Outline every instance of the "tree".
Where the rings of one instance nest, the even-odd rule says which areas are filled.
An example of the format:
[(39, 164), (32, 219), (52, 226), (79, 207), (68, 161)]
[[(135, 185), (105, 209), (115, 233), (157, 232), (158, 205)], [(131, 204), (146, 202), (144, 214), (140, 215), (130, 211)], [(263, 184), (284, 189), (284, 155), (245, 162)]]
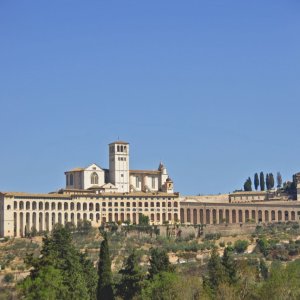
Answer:
[(281, 188), (282, 184), (282, 177), (280, 172), (277, 172), (277, 177), (276, 175), (277, 183), (277, 188)]
[(43, 266), (39, 271), (35, 277), (30, 276), (26, 277), (24, 281), (18, 286), (21, 292), (25, 299), (68, 299), (68, 291), (67, 287), (64, 283), (64, 278), (62, 270), (57, 269), (52, 266)]
[[(96, 285), (95, 277), (97, 276), (95, 268), (88, 268), (85, 266), (91, 266), (92, 263), (76, 249), (72, 243), (72, 238), (69, 230), (58, 224), (53, 229), (52, 234), (44, 237), (40, 257), (35, 257), (32, 255), (27, 256), (26, 262), (31, 268), (30, 274), (21, 286), (21, 291), (26, 295), (26, 299), (89, 299), (94, 295), (95, 297)], [(35, 296), (40, 286), (41, 291), (45, 290), (46, 292), (51, 289), (55, 289), (51, 295), (55, 295), (50, 297)]]
[(221, 283), (226, 282), (226, 276), (224, 266), (222, 265), (220, 257), (216, 247), (214, 247), (211, 252), (211, 256), (208, 262), (208, 277), (206, 282), (204, 279), (204, 284), (207, 283), (212, 291), (216, 291), (218, 287)]
[(148, 226), (149, 224), (149, 217), (141, 213), (139, 215), (139, 225), (144, 226)]
[(234, 249), (235, 249), (237, 253), (241, 253), (245, 252), (245, 251), (247, 248), (249, 244), (247, 240), (237, 240), (234, 244)]
[(173, 272), (174, 270), (169, 261), (169, 259), (166, 250), (162, 249), (155, 248), (151, 248), (150, 253), (150, 259), (149, 278), (151, 279), (157, 274), (161, 272)]
[(183, 298), (179, 298), (178, 295), (181, 289), (181, 282), (179, 277), (176, 273), (162, 272), (155, 275), (152, 280), (148, 282), (142, 292), (142, 296), (141, 299), (150, 300), (154, 300), (175, 299), (185, 299)]
[(238, 279), (237, 276), (237, 270), (236, 272), (237, 267), (235, 261), (233, 260), (232, 253), (232, 252), (227, 246), (224, 250), (223, 256), (221, 262), (224, 267), (226, 275), (227, 275), (229, 284), (233, 284), (236, 283)]
[(270, 184), (269, 175), (267, 172), (266, 177), (266, 187), (268, 191), (270, 188)]
[(124, 299), (132, 299), (136, 296), (140, 294), (142, 288), (142, 284), (143, 278), (144, 276), (140, 267), (138, 264), (138, 258), (135, 252), (133, 252), (127, 259), (125, 263), (124, 262), (124, 266), (119, 272), (122, 276), (121, 280), (118, 286), (118, 290), (117, 294), (121, 296)]
[(268, 278), (269, 274), (268, 268), (265, 262), (265, 260), (261, 259), (260, 258), (259, 269), (260, 273), (263, 279), (266, 280)]
[(252, 191), (252, 182), (250, 177), (245, 181), (244, 186), (244, 190), (247, 191)]
[(273, 189), (275, 185), (274, 177), (272, 173), (270, 173), (269, 176), (269, 185), (270, 189)]
[(265, 184), (264, 173), (262, 172), (260, 172), (260, 187), (261, 191), (264, 191), (265, 189)]
[(259, 185), (259, 180), (258, 173), (255, 173), (254, 180), (254, 184), (255, 190), (257, 190)]
[(98, 271), (98, 277), (97, 296), (97, 300), (109, 300), (114, 299), (113, 291), (112, 286), (112, 278), (111, 265), (111, 261), (109, 253), (109, 248), (108, 243), (107, 236), (104, 232), (104, 239), (101, 243), (99, 256)]

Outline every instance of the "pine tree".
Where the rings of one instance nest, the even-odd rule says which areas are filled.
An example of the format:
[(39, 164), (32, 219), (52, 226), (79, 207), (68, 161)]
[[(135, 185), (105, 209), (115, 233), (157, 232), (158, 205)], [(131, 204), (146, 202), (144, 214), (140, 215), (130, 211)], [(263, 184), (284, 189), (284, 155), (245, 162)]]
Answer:
[(262, 172), (260, 172), (260, 187), (261, 191), (264, 191), (265, 189), (265, 184), (264, 173)]
[(119, 272), (122, 276), (121, 280), (118, 286), (118, 295), (119, 295), (124, 299), (129, 299), (129, 300), (133, 299), (136, 295), (140, 294), (142, 288), (143, 274), (141, 269), (139, 265), (138, 264), (138, 260), (137, 256), (135, 252), (133, 252), (127, 259), (124, 265), (124, 266)]
[(266, 177), (266, 185), (268, 191), (270, 188), (270, 182), (269, 175), (267, 172)]
[(221, 260), (216, 247), (214, 247), (211, 252), (211, 256), (208, 262), (208, 281), (210, 286), (212, 290), (216, 290), (220, 284), (226, 281), (226, 276), (225, 272), (224, 267), (221, 262)]
[(225, 272), (228, 278), (228, 282), (231, 284), (233, 284), (237, 282), (237, 274), (236, 270), (237, 268), (235, 261), (233, 259), (232, 255), (232, 251), (229, 250), (227, 246), (224, 250), (224, 252), (221, 263), (224, 266)]
[(259, 178), (257, 173), (255, 173), (254, 180), (255, 191), (256, 189), (257, 191), (259, 184)]
[(262, 259), (260, 259), (259, 268), (260, 273), (263, 278), (264, 279), (266, 280), (268, 278), (269, 274), (268, 268), (264, 260)]
[(173, 272), (174, 270), (169, 261), (169, 259), (166, 250), (162, 249), (152, 248), (150, 251), (151, 257), (150, 255), (150, 259), (149, 278), (151, 279), (157, 274), (161, 272)]
[(98, 268), (98, 277), (97, 296), (97, 300), (110, 300), (114, 299), (113, 291), (112, 286), (112, 281), (111, 260), (109, 254), (109, 250), (107, 238), (107, 236), (104, 232), (104, 239), (101, 243), (100, 250)]
[(282, 184), (282, 177), (280, 172), (277, 172), (277, 178), (276, 176), (277, 182), (277, 188), (281, 188)]
[(247, 191), (252, 191), (252, 182), (250, 178), (250, 177), (245, 181), (244, 186), (244, 190)]

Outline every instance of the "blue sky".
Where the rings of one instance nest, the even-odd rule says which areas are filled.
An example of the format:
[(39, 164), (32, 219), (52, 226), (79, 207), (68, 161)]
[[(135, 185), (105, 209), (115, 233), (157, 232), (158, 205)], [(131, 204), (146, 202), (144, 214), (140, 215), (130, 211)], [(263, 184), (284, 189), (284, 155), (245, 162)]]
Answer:
[(139, 1), (0, 1), (0, 100), (1, 108), (0, 127), (0, 191), (50, 192), (64, 186), (64, 171), (71, 168), (96, 163), (103, 167), (108, 167), (108, 144), (118, 138), (131, 142), (131, 169), (155, 169), (162, 159), (175, 183), (175, 189), (183, 194), (188, 194), (229, 192), (241, 187), (246, 178), (257, 172), (281, 172), (284, 180), (290, 179), (293, 173), (300, 171), (300, 81), (300, 4), (298, 0), (273, 1), (199, 1)]

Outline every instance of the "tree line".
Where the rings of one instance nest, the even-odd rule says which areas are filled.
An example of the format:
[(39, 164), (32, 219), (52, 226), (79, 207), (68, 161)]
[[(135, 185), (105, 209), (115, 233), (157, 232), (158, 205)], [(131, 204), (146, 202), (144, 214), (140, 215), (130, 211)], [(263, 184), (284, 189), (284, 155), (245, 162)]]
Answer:
[[(260, 174), (256, 173), (255, 172), (254, 179), (254, 188), (256, 191), (260, 188), (261, 191), (269, 190), (273, 189), (275, 185), (275, 181), (273, 173), (267, 173), (265, 177), (264, 172), (260, 172)], [(245, 182), (244, 185), (244, 191), (252, 191), (252, 181), (250, 177), (248, 177)], [(281, 172), (277, 172), (276, 179), (277, 184), (277, 188), (281, 188), (282, 186), (282, 177), (280, 173)]]
[(27, 256), (27, 262), (31, 267), (30, 275), (19, 284), (20, 298), (25, 299), (70, 299), (115, 300), (119, 299), (134, 300), (179, 300), (221, 299), (300, 299), (300, 291), (299, 281), (300, 275), (300, 259), (284, 265), (277, 261), (273, 262), (270, 266), (266, 264), (264, 258), (240, 259), (234, 256), (234, 252), (244, 252), (246, 245), (241, 243), (235, 247), (227, 246), (224, 250), (223, 256), (220, 258), (218, 246), (214, 246), (207, 264), (202, 267), (201, 272), (191, 274), (192, 270), (188, 270), (184, 273), (177, 271), (174, 266), (170, 264), (167, 253), (164, 249), (152, 248), (150, 252), (149, 266), (146, 270), (140, 266), (138, 253), (134, 249), (124, 261), (123, 266), (118, 273), (120, 279), (114, 280), (112, 272), (108, 236), (104, 233), (100, 247), (98, 267), (96, 269), (86, 255), (75, 249), (70, 232), (67, 228), (57, 225), (54, 229), (51, 236), (45, 236), (40, 257)]

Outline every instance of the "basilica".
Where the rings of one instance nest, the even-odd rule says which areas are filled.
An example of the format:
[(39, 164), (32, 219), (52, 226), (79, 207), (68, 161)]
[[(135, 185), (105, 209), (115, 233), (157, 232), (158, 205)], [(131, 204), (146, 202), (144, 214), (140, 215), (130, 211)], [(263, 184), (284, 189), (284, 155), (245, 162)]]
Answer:
[(0, 192), (0, 237), (23, 237), (26, 231), (36, 230), (40, 232), (51, 231), (56, 223), (65, 224), (70, 222), (76, 225), (83, 220), (89, 220), (94, 227), (110, 222), (138, 224), (140, 213), (148, 216), (151, 224), (175, 224), (196, 225), (203, 224), (210, 225), (227, 224), (262, 223), (299, 221), (300, 215), (300, 173), (293, 176), (297, 183), (297, 200), (272, 191), (238, 192), (229, 194), (198, 196), (181, 196), (178, 192), (174, 192), (174, 185), (164, 164), (160, 163), (156, 170), (130, 170), (130, 144), (121, 140), (109, 144), (108, 149), (109, 168), (103, 168), (95, 163), (83, 168), (75, 168), (65, 172), (66, 180), (66, 186), (58, 191), (42, 194), (14, 192)]

